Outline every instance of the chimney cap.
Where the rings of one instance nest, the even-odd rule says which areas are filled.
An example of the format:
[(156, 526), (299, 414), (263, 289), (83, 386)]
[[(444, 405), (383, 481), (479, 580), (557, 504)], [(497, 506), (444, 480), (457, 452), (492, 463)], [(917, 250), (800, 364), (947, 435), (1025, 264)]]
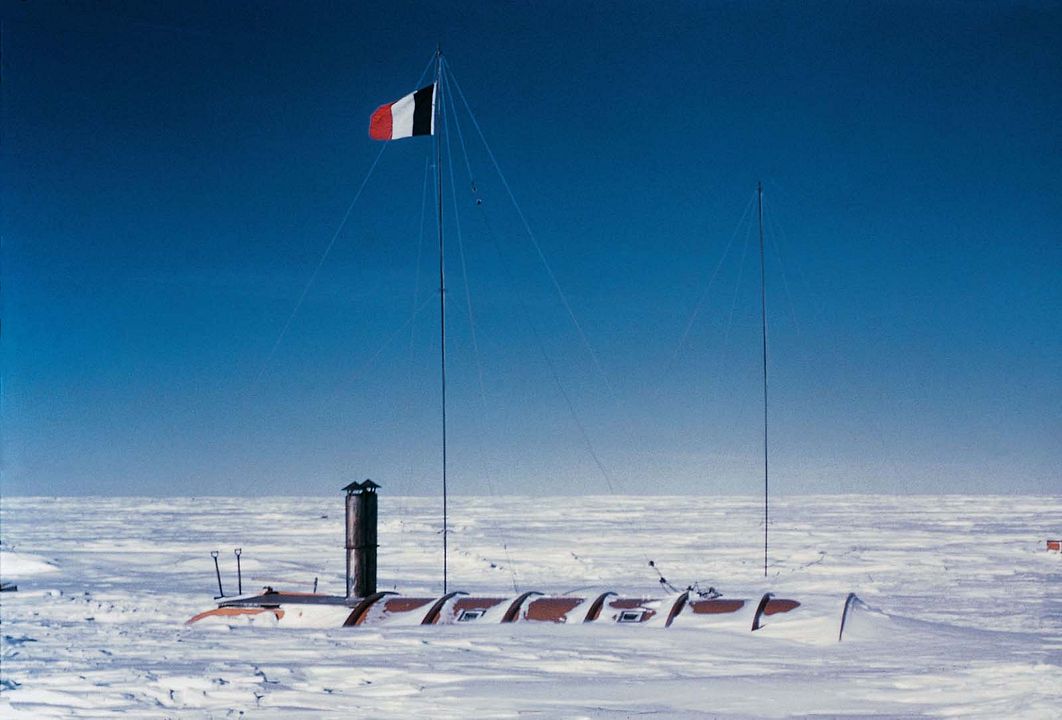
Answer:
[(360, 483), (356, 481), (351, 483), (343, 488), (342, 489), (349, 494), (353, 494), (365, 491), (366, 492), (372, 492), (381, 487), (381, 486), (370, 479), (366, 479), (365, 481)]

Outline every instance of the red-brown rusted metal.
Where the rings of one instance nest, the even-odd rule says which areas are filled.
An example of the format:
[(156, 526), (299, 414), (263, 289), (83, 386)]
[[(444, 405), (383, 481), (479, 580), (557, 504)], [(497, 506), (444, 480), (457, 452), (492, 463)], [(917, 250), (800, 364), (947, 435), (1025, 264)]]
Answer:
[(431, 603), (433, 599), (429, 598), (388, 597), (384, 602), (384, 610), (388, 613), (400, 613), (411, 612)]
[(674, 620), (686, 605), (689, 597), (689, 591), (686, 591), (679, 596), (672, 605), (665, 623), (665, 628), (670, 627)]
[[(620, 623), (645, 623), (663, 611), (667, 598), (619, 597), (611, 591), (600, 594), (593, 599), (568, 596), (545, 596), (532, 590), (513, 599), (502, 597), (470, 596), (462, 592), (451, 592), (439, 598), (415, 597), (396, 597), (394, 592), (382, 592), (356, 599), (342, 626), (347, 627), (379, 622), (390, 616), (428, 609), (420, 623), (426, 625), (473, 621), (478, 619), (487, 611), (508, 602), (505, 613), (497, 620), (503, 623), (530, 621), (561, 623), (568, 622), (570, 614), (583, 605), (589, 606), (582, 622), (600, 621), (602, 611), (608, 609), (609, 621)], [(279, 605), (349, 605), (349, 598), (301, 593), (279, 593), (274, 591), (255, 596), (226, 600), (216, 609), (199, 614), (189, 620), (189, 624), (211, 616), (251, 615), (269, 611), (279, 620), (284, 614)], [(664, 627), (670, 627), (685, 608), (691, 608), (694, 615), (733, 614), (747, 605), (747, 599), (691, 599), (688, 590), (669, 603)], [(792, 611), (801, 606), (797, 600), (774, 598), (769, 592), (760, 599), (754, 615), (752, 629), (759, 630), (765, 617)]]
[(582, 598), (564, 597), (544, 597), (537, 598), (529, 603), (524, 615), (526, 620), (532, 621), (562, 623), (567, 621), (567, 615), (586, 600)]
[[(347, 581), (345, 595), (323, 595), (295, 592), (281, 593), (268, 586), (260, 595), (221, 598), (217, 608), (191, 617), (189, 624), (210, 617), (251, 616), (271, 612), (277, 620), (285, 616), (281, 606), (296, 606), (294, 619), (299, 624), (333, 622), (347, 612), (343, 627), (390, 622), (392, 616), (406, 614), (412, 621), (427, 608), (419, 623), (424, 625), (460, 623), (479, 620), (490, 610), (508, 602), (504, 614), (490, 613), (486, 620), (505, 624), (522, 621), (562, 623), (585, 604), (584, 623), (598, 621), (607, 608), (606, 622), (644, 623), (667, 610), (664, 628), (670, 627), (688, 606), (695, 615), (733, 614), (746, 606), (748, 600), (692, 599), (690, 589), (675, 598), (618, 597), (615, 592), (604, 592), (592, 599), (566, 595), (546, 596), (536, 591), (524, 592), (515, 598), (471, 596), (458, 590), (436, 598), (414, 597), (394, 597), (394, 592), (375, 592), (376, 508), (376, 484), (367, 479), (364, 483), (352, 483), (343, 489), (347, 494)], [(800, 606), (798, 601), (774, 598), (768, 592), (760, 599), (753, 618), (752, 630), (758, 630), (764, 617), (788, 612)], [(1048, 550), (1062, 551), (1062, 541), (1047, 540)], [(309, 606), (325, 606), (318, 611), (305, 612)], [(444, 561), (443, 585), (446, 589)]]
[(605, 603), (612, 610), (620, 611), (611, 617), (613, 620), (619, 622), (623, 611), (630, 611), (637, 610), (642, 612), (637, 622), (646, 622), (657, 614), (654, 608), (649, 607), (649, 603), (655, 602), (651, 599), (641, 598), (617, 598)]
[(227, 617), (245, 615), (254, 615), (267, 612), (271, 612), (278, 621), (285, 615), (284, 610), (276, 608), (258, 608), (236, 607), (221, 607), (197, 614), (184, 623), (190, 625), (208, 617)]
[(542, 595), (542, 592), (533, 591), (529, 591), (522, 594), (513, 601), (502, 618), (500, 623), (510, 623), (515, 621), (518, 617), (520, 609), (526, 600), (531, 596)]
[(689, 604), (695, 614), (724, 614), (736, 612), (744, 607), (746, 601), (742, 600), (717, 599), (694, 600)]
[(772, 597), (767, 603), (763, 611), (764, 616), (770, 616), (775, 614), (788, 612), (800, 606), (799, 602), (788, 599), (776, 599)]
[(369, 609), (377, 602), (388, 595), (392, 595), (396, 593), (390, 591), (374, 593), (364, 598), (356, 605), (343, 623), (343, 627), (347, 627), (360, 625)]
[(1047, 540), (1046, 542), (1047, 550), (1057, 552), (1062, 552), (1062, 540)]
[(616, 596), (616, 592), (608, 591), (607, 592), (601, 593), (592, 603), (584, 619), (584, 623), (596, 621), (599, 617), (602, 609), (607, 598), (611, 596)]
[(460, 619), (463, 613), (473, 611), (480, 611), (484, 612), (504, 602), (506, 598), (492, 597), (462, 597), (453, 603), (452, 615), (455, 620)]
[(755, 612), (751, 629), (753, 631), (759, 630), (761, 627), (761, 618), (768, 604), (772, 597), (772, 593), (765, 593), (761, 598)]
[(453, 598), (458, 596), (468, 594), (461, 591), (454, 591), (444, 595), (437, 600), (425, 615), (421, 622), (422, 625), (432, 625), (438, 622), (439, 615), (444, 606)]

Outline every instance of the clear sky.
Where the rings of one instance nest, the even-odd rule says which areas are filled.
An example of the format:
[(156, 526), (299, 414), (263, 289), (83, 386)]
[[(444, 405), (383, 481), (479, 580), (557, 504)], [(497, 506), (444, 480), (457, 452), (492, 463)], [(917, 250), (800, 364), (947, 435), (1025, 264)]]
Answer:
[(777, 492), (1060, 492), (1062, 476), (1062, 4), (1051, 2), (711, 3), (707, 2), (151, 3), (88, 1), (2, 3), (2, 493), (9, 494), (324, 494), (367, 476), (395, 495), (439, 491), (437, 260), (431, 206), (421, 219), (430, 138), (395, 141), (386, 151), (316, 276), (315, 269), (381, 146), (366, 137), (371, 110), (410, 91), (440, 42), (582, 331), (574, 325), (465, 115), (460, 115), (473, 176), (470, 180), (451, 119), (455, 193), (444, 156), (448, 248), (451, 489), (457, 493), (605, 493), (756, 493), (761, 483), (759, 255), (748, 207), (759, 179), (765, 183), (773, 489)]

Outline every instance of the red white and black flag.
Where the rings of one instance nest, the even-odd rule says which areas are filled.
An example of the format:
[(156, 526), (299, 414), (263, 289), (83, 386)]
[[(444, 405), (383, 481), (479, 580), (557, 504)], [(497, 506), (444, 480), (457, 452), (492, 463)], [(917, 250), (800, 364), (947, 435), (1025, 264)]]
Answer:
[(369, 134), (372, 139), (385, 141), (420, 135), (434, 135), (434, 119), (435, 85), (433, 84), (416, 91), (394, 102), (380, 106), (371, 116)]

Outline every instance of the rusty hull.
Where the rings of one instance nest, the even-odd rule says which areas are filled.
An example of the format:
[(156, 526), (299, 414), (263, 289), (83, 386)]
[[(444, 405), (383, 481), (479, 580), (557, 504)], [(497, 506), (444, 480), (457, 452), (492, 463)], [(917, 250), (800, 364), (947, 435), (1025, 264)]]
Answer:
[(758, 629), (762, 617), (788, 613), (800, 607), (799, 601), (774, 597), (768, 593), (758, 600), (711, 598), (690, 598), (689, 591), (674, 598), (622, 597), (613, 592), (604, 592), (595, 596), (544, 595), (538, 592), (527, 592), (517, 597), (473, 596), (463, 592), (452, 592), (440, 597), (405, 597), (393, 592), (381, 592), (358, 598), (297, 593), (269, 592), (221, 601), (218, 608), (201, 613), (188, 620), (187, 625), (209, 618), (225, 618), (271, 612), (279, 622), (284, 616), (283, 606), (321, 605), (344, 606), (350, 609), (342, 626), (347, 627), (384, 624), (402, 617), (405, 624), (442, 625), (469, 623), (591, 623), (646, 624), (656, 620), (668, 628), (679, 616), (718, 616), (738, 613), (747, 607), (756, 606), (751, 629)]

